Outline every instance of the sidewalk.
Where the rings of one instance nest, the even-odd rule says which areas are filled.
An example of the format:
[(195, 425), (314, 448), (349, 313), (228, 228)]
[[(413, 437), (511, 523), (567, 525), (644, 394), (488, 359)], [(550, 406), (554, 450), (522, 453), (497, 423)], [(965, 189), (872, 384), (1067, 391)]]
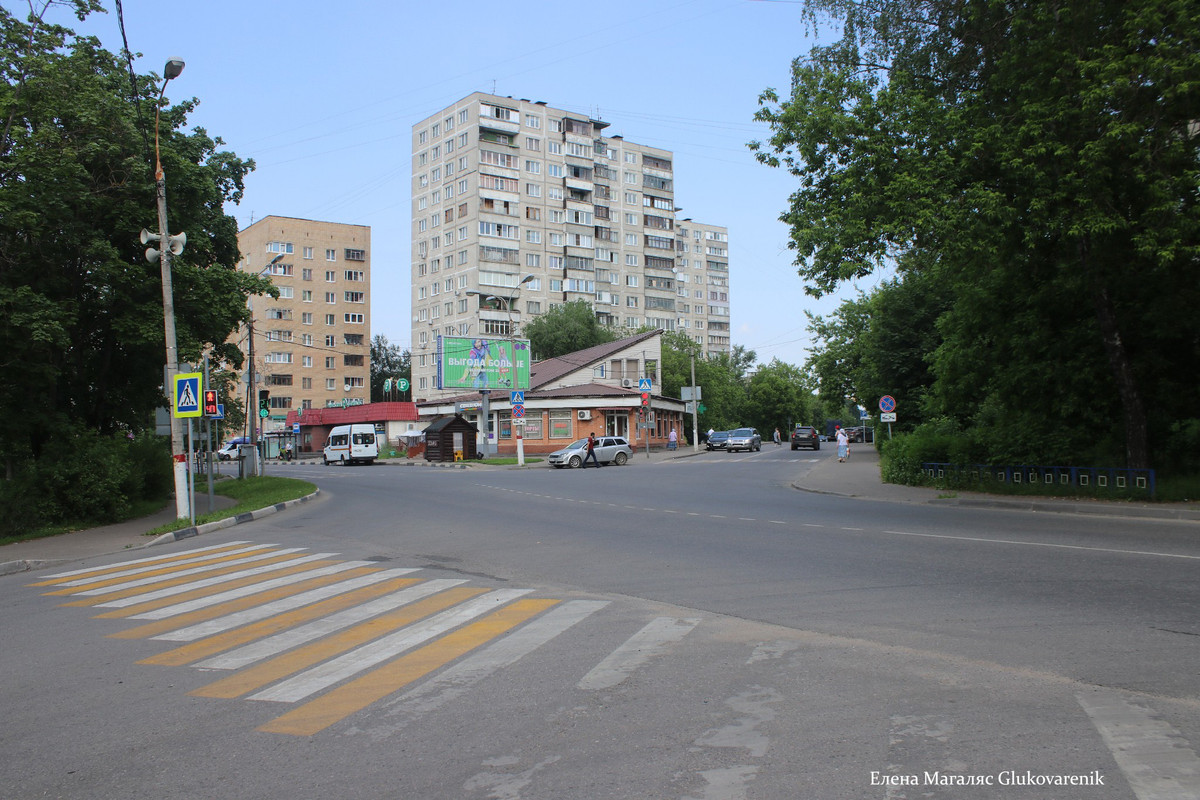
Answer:
[[(1200, 503), (1146, 503), (1005, 496), (888, 484), (880, 480), (879, 457), (873, 447), (859, 445), (844, 464), (831, 454), (822, 457), (791, 485), (798, 490), (865, 500), (985, 508), (1200, 522)], [(168, 536), (151, 539), (144, 534), (174, 519), (175, 509), (173, 503), (151, 516), (102, 527), (30, 541), (0, 546), (0, 576), (95, 556), (142, 548), (172, 539)], [(723, 453), (694, 452), (684, 444), (677, 451), (657, 450), (647, 455), (643, 449), (636, 449), (630, 466), (692, 457), (720, 458)], [(380, 466), (419, 466), (470, 469), (549, 469), (535, 454), (525, 466), (476, 464), (438, 464), (421, 461), (382, 461)], [(257, 512), (204, 526), (205, 531), (227, 527), (261, 515)], [(229, 508), (235, 501), (218, 495), (214, 498), (218, 508)], [(197, 510), (207, 511), (207, 496), (197, 495)], [(274, 507), (263, 512), (275, 512)]]

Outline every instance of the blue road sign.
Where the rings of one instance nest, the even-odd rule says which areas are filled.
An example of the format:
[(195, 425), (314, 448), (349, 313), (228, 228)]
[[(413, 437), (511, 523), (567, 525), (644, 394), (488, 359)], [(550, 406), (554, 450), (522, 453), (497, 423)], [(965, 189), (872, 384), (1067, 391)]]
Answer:
[(174, 416), (181, 418), (202, 416), (201, 402), (202, 390), (202, 373), (187, 373), (176, 375), (173, 395), (174, 403)]
[(895, 399), (889, 395), (885, 395), (880, 398), (879, 405), (880, 411), (887, 413), (895, 411), (896, 405)]
[(224, 404), (218, 404), (217, 409), (217, 413), (210, 418), (214, 419), (225, 419), (225, 413)]
[(515, 390), (510, 392), (510, 402), (515, 405), (524, 403), (524, 392), (519, 390)]
[(639, 381), (639, 392), (648, 392), (652, 391), (652, 380), (648, 378), (640, 378)]

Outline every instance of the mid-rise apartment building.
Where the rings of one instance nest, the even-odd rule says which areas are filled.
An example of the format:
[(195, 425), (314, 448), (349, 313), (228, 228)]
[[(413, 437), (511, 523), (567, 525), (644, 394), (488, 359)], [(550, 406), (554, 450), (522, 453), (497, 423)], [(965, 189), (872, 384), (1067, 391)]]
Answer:
[[(268, 215), (239, 232), (240, 270), (269, 277), (280, 291), (278, 299), (267, 295), (251, 297), (255, 383), (250, 392), (250, 407), (256, 407), (260, 389), (269, 391), (270, 416), (264, 424), (264, 432), (281, 428), (289, 411), (370, 403), (370, 227)], [(248, 341), (242, 345), (243, 352), (249, 351)]]
[(477, 92), (413, 125), (412, 248), (412, 354), (414, 399), (442, 397), (436, 386), (437, 336), (478, 338), (520, 336), (520, 325), (566, 302), (588, 300), (601, 324), (629, 332), (644, 327), (686, 332), (708, 352), (729, 352), (728, 233), (724, 228), (676, 220), (673, 154), (668, 150), (637, 144), (606, 132), (609, 123), (539, 103)]

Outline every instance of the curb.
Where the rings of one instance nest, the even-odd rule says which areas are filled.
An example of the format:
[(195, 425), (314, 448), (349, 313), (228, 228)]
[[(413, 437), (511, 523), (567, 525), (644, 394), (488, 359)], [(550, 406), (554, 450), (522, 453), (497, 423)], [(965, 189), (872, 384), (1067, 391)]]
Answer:
[[(220, 520), (163, 534), (150, 541), (135, 547), (123, 548), (120, 552), (145, 549), (154, 546), (178, 541), (221, 530), (243, 523), (266, 517), (296, 505), (309, 502), (320, 493), (319, 489), (307, 496)], [(95, 556), (84, 556), (77, 558), (71, 558), (40, 560), (17, 560), (0, 563), (0, 576), (37, 570)]]
[(142, 547), (147, 547), (184, 540), (269, 516), (293, 506), (308, 502), (317, 496), (320, 492), (319, 488), (311, 494), (294, 500), (280, 503), (267, 507), (201, 525), (170, 532), (160, 535)]

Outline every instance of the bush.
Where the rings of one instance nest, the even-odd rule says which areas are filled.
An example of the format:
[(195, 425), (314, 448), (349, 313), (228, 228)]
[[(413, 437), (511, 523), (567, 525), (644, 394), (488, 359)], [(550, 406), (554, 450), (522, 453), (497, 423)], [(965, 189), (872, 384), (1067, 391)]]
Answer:
[(29, 458), (17, 465), (14, 479), (0, 483), (0, 535), (13, 535), (48, 526), (106, 524), (127, 518), (136, 503), (152, 500), (166, 500), (174, 489), (169, 447), (163, 440), (148, 434), (130, 438), (130, 434), (100, 434), (94, 431), (76, 429), (55, 437), (36, 460)]

